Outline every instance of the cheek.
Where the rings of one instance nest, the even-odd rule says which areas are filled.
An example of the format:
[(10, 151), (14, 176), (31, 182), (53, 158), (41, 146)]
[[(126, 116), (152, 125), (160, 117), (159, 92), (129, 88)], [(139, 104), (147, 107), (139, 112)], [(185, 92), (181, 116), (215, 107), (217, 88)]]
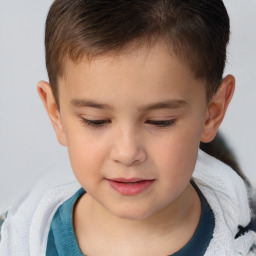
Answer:
[[(158, 162), (162, 164), (157, 169), (163, 170), (159, 174), (159, 180), (161, 180), (162, 194), (169, 195), (172, 195), (171, 200), (175, 198), (185, 190), (191, 179), (195, 166), (197, 155), (198, 150), (195, 148), (188, 148), (185, 143), (171, 148), (167, 151), (158, 153), (161, 154), (162, 159)], [(168, 201), (170, 199), (168, 195)]]
[(200, 133), (197, 128), (196, 130), (188, 129), (178, 129), (177, 133), (175, 132), (172, 134), (156, 147), (154, 151), (156, 156), (154, 162), (159, 165), (159, 169), (163, 171), (162, 175), (166, 182), (173, 182), (173, 184), (183, 184), (187, 183), (190, 179), (192, 175), (195, 165), (197, 157), (200, 138)]
[(70, 161), (74, 174), (77, 178), (79, 182), (83, 185), (83, 182), (87, 180), (93, 180), (99, 174), (106, 157), (106, 147), (102, 145), (101, 141), (92, 138), (83, 134), (76, 133), (76, 135), (68, 138), (68, 149)]
[(165, 170), (166, 177), (167, 176), (171, 176), (176, 179), (182, 178), (186, 176), (191, 176), (195, 166), (195, 164), (197, 157), (198, 149), (197, 147), (193, 147), (189, 144), (183, 143), (185, 144), (181, 144), (174, 146), (176, 147), (167, 148), (169, 149), (164, 151), (159, 150), (159, 158), (158, 162), (163, 167), (160, 169)]

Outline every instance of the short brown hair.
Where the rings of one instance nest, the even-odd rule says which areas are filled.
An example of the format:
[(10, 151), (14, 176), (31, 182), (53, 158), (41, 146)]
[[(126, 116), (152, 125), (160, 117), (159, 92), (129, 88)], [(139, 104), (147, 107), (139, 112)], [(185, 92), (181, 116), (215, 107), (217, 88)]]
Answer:
[(215, 93), (222, 79), (226, 58), (226, 47), (229, 41), (230, 27), (228, 14), (222, 0), (55, 0), (49, 11), (46, 23), (45, 39), (46, 59), (46, 65), (51, 85), (58, 105), (58, 88), (57, 84), (58, 78), (63, 76), (65, 57), (75, 62), (86, 56), (91, 58), (112, 53), (117, 54), (131, 43), (150, 44), (161, 38), (165, 40), (174, 54), (188, 64), (194, 73), (196, 78), (205, 79), (207, 86), (207, 96), (208, 100)]

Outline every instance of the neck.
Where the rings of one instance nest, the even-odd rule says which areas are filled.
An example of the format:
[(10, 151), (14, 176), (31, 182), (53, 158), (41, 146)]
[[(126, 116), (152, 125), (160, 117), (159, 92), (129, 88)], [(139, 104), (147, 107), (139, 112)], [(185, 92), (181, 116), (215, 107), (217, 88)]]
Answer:
[(199, 222), (201, 211), (201, 204), (197, 193), (191, 185), (188, 185), (186, 189), (172, 202), (172, 204), (144, 219), (140, 220), (133, 220), (121, 218), (112, 214), (92, 198), (89, 194), (85, 194), (77, 203), (74, 213), (74, 224), (76, 233), (80, 247), (83, 248), (83, 242), (84, 240), (85, 247), (88, 248), (88, 239), (99, 240), (101, 236), (104, 241), (108, 244), (119, 244), (121, 248), (130, 248), (130, 245), (140, 244), (145, 245), (145, 242), (149, 242), (153, 247), (162, 248), (166, 247), (167, 254), (173, 253), (182, 248), (190, 239), (193, 235)]

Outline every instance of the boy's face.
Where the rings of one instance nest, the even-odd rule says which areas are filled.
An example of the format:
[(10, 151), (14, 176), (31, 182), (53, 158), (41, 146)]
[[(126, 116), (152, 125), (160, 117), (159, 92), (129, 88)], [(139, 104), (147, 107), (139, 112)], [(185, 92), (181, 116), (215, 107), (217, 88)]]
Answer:
[(190, 181), (197, 157), (198, 148), (208, 114), (204, 81), (196, 80), (190, 69), (175, 58), (171, 56), (164, 44), (159, 43), (149, 49), (142, 48), (128, 52), (117, 57), (107, 56), (87, 62), (86, 60), (78, 64), (67, 62), (65, 77), (59, 80), (60, 121), (59, 126), (56, 130), (60, 143), (67, 146), (73, 171), (78, 180), (87, 192), (86, 196), (91, 198), (97, 205), (119, 217), (131, 219), (144, 219), (182, 200), (186, 203)]

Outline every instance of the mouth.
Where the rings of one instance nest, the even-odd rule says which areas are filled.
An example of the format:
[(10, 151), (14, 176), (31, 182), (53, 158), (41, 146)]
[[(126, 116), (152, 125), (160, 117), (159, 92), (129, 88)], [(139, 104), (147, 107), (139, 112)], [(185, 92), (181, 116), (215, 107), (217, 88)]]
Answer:
[(146, 190), (154, 183), (155, 179), (146, 179), (136, 178), (128, 179), (122, 178), (119, 178), (115, 179), (107, 179), (108, 182), (111, 188), (123, 195), (128, 196), (134, 196), (139, 194), (145, 191)]

